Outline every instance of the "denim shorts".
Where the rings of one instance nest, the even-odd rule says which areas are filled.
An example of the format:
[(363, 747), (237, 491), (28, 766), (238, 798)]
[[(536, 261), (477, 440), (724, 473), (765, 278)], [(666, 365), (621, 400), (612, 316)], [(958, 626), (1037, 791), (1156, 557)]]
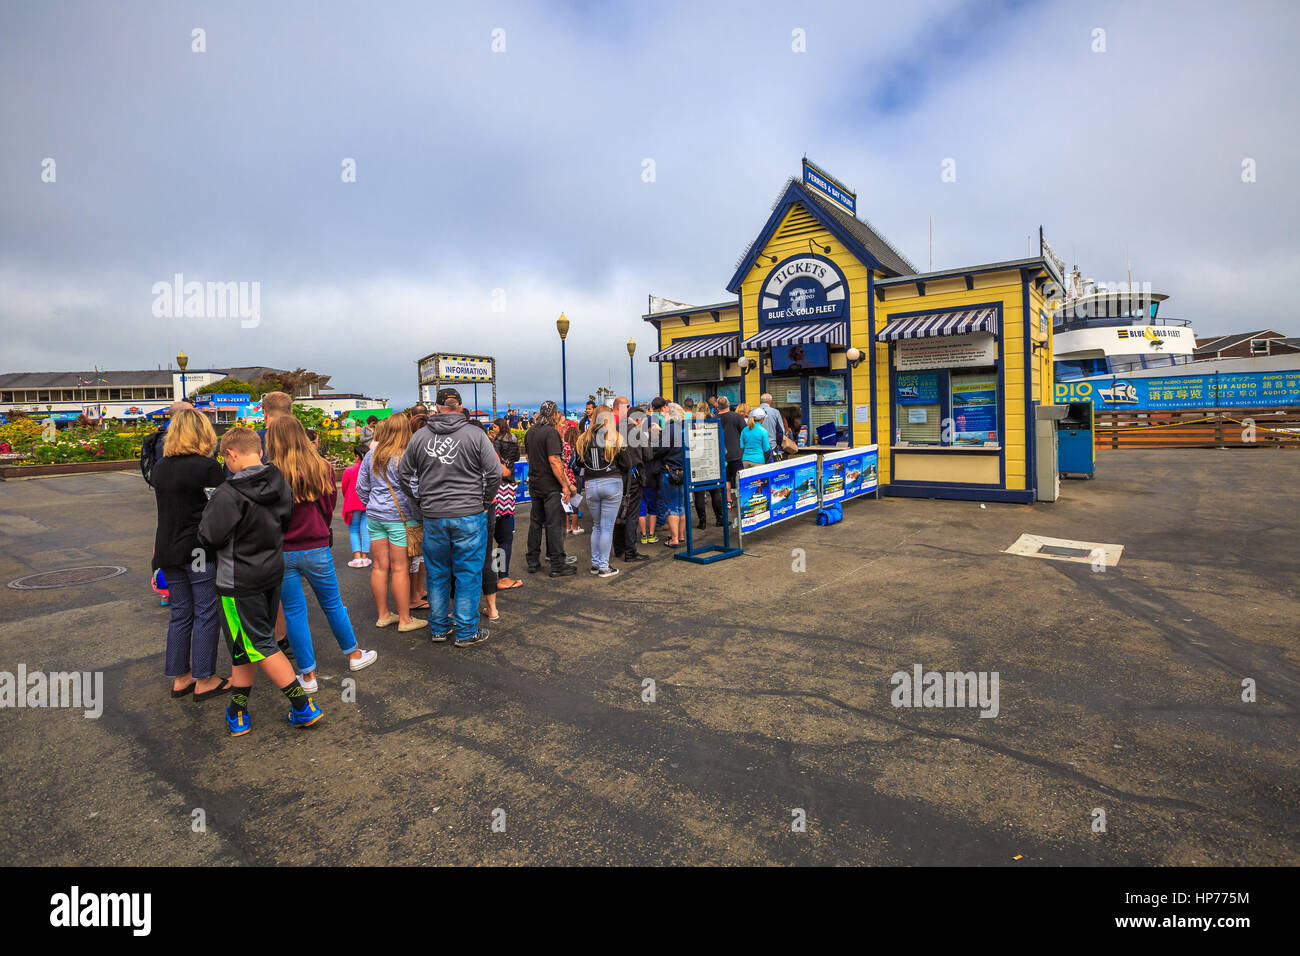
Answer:
[(367, 527), (371, 541), (386, 539), (396, 546), (406, 547), (406, 528), (400, 520), (382, 520), (367, 516)]
[(684, 486), (671, 483), (666, 473), (661, 478), (659, 494), (663, 502), (666, 513), (672, 516), (681, 516), (685, 514), (683, 490)]

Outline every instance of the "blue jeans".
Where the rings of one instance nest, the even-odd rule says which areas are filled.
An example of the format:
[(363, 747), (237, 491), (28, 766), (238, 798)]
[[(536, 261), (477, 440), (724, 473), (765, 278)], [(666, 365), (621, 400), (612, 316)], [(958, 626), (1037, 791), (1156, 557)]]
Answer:
[(363, 511), (353, 512), (348, 523), (352, 552), (370, 553), (370, 539), (367, 521), (367, 513)]
[(191, 673), (197, 680), (215, 675), (219, 634), (218, 615), (219, 603), (215, 589), (216, 564), (213, 560), (202, 573), (193, 571), (190, 566), (164, 568), (163, 574), (169, 588), (170, 618), (166, 646), (166, 676), (176, 677)]
[(623, 496), (623, 480), (614, 476), (588, 480), (585, 485), (585, 496), (590, 505), (593, 521), (591, 544), (591, 564), (601, 570), (608, 570), (610, 554), (613, 542), (613, 529)]
[[(457, 642), (473, 638), (478, 632), (478, 608), (488, 536), (487, 513), (481, 512), (475, 515), (453, 518), (424, 518), (423, 553), (426, 565), (430, 628), (436, 634), (454, 630)], [(450, 593), (453, 578), (455, 584), (454, 609)]]
[(341, 601), (332, 554), (328, 546), (315, 549), (283, 552), (284, 572), (281, 588), (281, 604), (285, 616), (287, 635), (295, 657), (299, 673), (306, 674), (317, 669), (309, 626), (306, 599), (303, 581), (309, 583), (342, 651), (346, 655), (357, 649), (358, 644), (346, 608)]

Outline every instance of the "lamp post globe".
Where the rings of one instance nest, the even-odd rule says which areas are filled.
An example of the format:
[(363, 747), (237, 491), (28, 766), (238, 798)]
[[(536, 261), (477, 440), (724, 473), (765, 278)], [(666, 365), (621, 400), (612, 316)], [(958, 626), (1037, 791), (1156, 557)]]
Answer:
[(631, 405), (635, 406), (635, 383), (634, 358), (636, 347), (635, 340), (629, 339), (626, 346), (629, 356), (630, 380), (629, 400)]
[(568, 416), (567, 401), (567, 371), (565, 345), (567, 336), (570, 326), (570, 322), (563, 312), (555, 323), (561, 339), (562, 375), (562, 397), (563, 413), (567, 421)]

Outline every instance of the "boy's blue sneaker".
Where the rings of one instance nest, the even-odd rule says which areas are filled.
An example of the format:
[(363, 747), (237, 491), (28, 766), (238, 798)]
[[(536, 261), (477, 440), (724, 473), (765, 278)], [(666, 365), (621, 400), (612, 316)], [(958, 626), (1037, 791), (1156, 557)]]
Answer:
[(251, 719), (247, 711), (242, 711), (233, 717), (227, 708), (226, 715), (231, 736), (241, 736), (251, 731)]
[(291, 708), (288, 714), (288, 722), (292, 725), (300, 727), (311, 726), (325, 716), (323, 712), (315, 703), (313, 699), (309, 697), (305, 708), (301, 710)]

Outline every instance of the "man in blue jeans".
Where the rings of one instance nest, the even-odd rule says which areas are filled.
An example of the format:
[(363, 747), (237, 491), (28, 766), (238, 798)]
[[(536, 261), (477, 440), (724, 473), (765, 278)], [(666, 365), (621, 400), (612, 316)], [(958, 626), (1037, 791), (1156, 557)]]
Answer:
[[(446, 387), (437, 392), (434, 414), (412, 438), (399, 465), (399, 479), (419, 502), (424, 521), (423, 553), (426, 565), (432, 642), (445, 642), (452, 637), (457, 648), (486, 641), (489, 631), (478, 626), (478, 604), (489, 537), (487, 513), (491, 508), (502, 478), (501, 463), (485, 431), (465, 415), (458, 390)], [(453, 580), (455, 593), (453, 609), (451, 592)]]

